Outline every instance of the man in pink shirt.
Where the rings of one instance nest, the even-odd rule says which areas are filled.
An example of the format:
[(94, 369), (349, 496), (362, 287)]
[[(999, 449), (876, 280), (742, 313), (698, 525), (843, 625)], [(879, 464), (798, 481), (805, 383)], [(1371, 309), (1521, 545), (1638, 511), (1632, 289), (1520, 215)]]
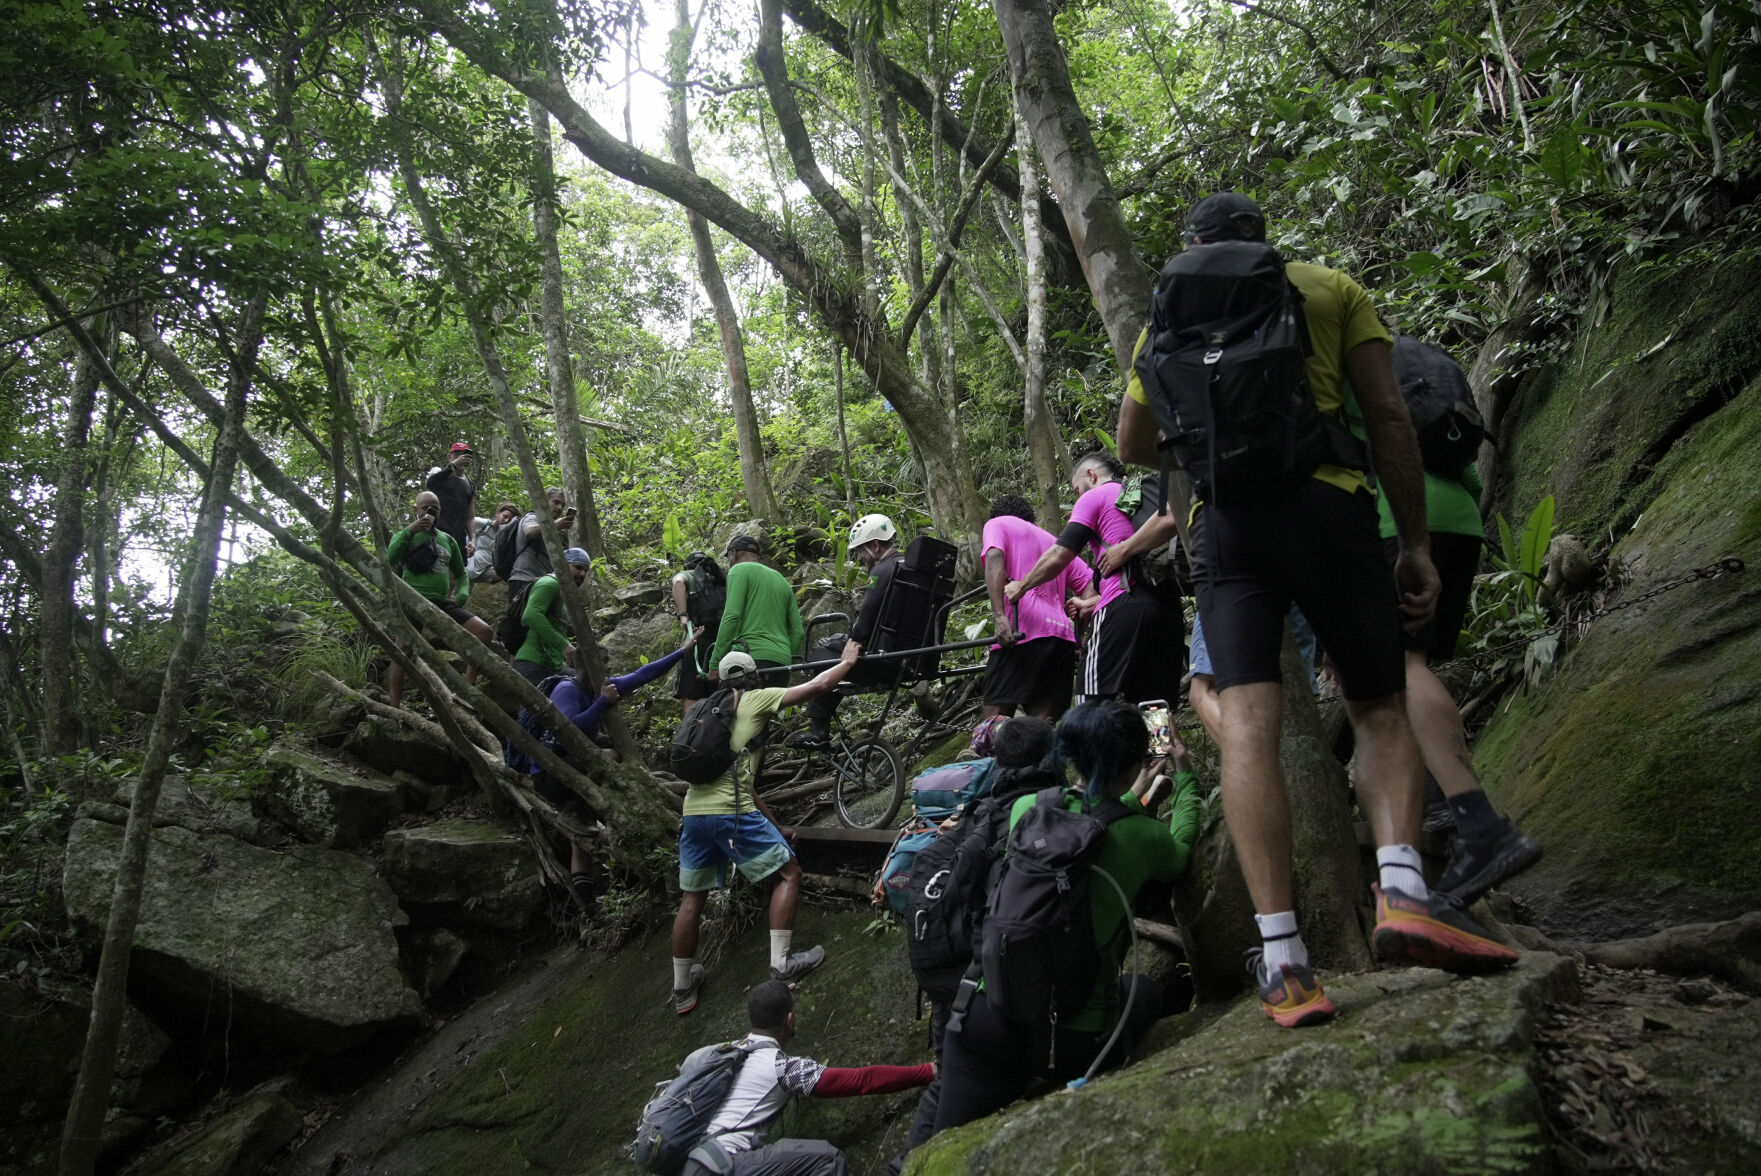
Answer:
[(1089, 595), (1094, 572), (1082, 558), (1071, 559), (1057, 575), (1011, 601), (1004, 595), (1007, 583), (1023, 579), (1056, 543), (1056, 536), (1036, 525), (1033, 507), (1019, 495), (1004, 495), (995, 500), (982, 534), (981, 548), (997, 643), (991, 647), (985, 670), (983, 717), (1012, 716), (1019, 706), (1032, 716), (1055, 720), (1069, 706), (1077, 651), (1075, 628), (1066, 607), (1066, 599)]
[[(1177, 699), (1186, 664), (1183, 616), (1178, 609), (1168, 608), (1156, 598), (1147, 584), (1134, 583), (1129, 561), (1100, 579), (1098, 597), (1087, 597), (1071, 605), (1079, 617), (1093, 614), (1076, 686), (1078, 701), (1119, 697), (1131, 702)], [(1099, 559), (1107, 549), (1133, 538), (1133, 520), (1114, 506), (1122, 489), (1123, 467), (1106, 452), (1097, 450), (1079, 457), (1072, 467), (1071, 484), (1078, 496), (1068, 524), (1024, 578), (1004, 587), (1010, 602), (1063, 574), (1085, 546)]]

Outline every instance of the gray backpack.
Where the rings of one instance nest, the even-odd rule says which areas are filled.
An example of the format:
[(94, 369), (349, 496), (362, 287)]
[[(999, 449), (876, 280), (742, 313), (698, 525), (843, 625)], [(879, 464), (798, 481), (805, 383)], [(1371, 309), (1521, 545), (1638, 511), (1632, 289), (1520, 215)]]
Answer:
[(643, 1109), (636, 1136), (628, 1148), (629, 1157), (644, 1170), (667, 1176), (680, 1171), (693, 1150), (704, 1141), (708, 1126), (726, 1099), (745, 1060), (759, 1045), (729, 1042), (700, 1048), (687, 1056), (680, 1066), (677, 1077), (656, 1085), (656, 1094)]

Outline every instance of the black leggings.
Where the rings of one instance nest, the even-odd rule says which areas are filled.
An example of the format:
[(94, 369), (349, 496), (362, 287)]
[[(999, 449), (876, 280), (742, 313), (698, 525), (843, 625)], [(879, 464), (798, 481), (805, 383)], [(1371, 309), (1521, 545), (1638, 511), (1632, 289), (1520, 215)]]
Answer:
[[(1085, 1074), (1111, 1033), (1057, 1029), (1055, 1057), (1048, 1066), (1049, 1049), (1045, 1031), (1035, 1032), (994, 1012), (982, 994), (972, 1001), (964, 1022), (958, 1030), (950, 1030), (943, 1038), (939, 1097), (933, 1126), (936, 1133), (983, 1117), (1003, 1108), (1026, 1092), (1037, 1077), (1061, 1084)], [(1118, 977), (1118, 999), (1122, 1009), (1127, 996), (1135, 991), (1126, 1025), (1101, 1069), (1117, 1067), (1163, 1010), (1159, 986), (1146, 977), (1128, 973)]]

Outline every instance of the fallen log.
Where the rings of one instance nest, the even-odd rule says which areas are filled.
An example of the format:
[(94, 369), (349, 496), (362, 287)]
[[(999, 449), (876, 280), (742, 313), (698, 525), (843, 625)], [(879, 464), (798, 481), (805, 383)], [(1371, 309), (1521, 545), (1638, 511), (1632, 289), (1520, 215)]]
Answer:
[(1713, 975), (1750, 993), (1761, 995), (1761, 911), (1753, 911), (1726, 922), (1679, 925), (1646, 937), (1579, 946), (1585, 960), (1617, 969), (1649, 968), (1679, 976)]

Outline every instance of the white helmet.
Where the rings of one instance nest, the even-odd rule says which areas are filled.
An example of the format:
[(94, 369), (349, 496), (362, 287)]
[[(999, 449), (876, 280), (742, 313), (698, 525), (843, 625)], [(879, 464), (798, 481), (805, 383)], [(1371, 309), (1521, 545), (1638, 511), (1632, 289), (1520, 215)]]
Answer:
[(852, 551), (867, 543), (876, 540), (893, 541), (897, 535), (897, 528), (890, 518), (881, 514), (868, 514), (856, 520), (851, 529), (847, 548)]

